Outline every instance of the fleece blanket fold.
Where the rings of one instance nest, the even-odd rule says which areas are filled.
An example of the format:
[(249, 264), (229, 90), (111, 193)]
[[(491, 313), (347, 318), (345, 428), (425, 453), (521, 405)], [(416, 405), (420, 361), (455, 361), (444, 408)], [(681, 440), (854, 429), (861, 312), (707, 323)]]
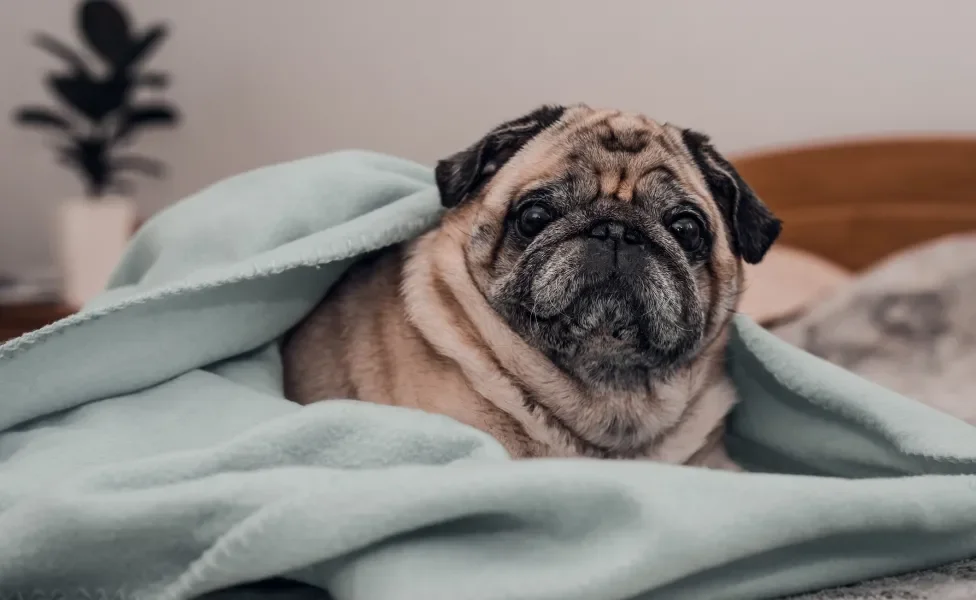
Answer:
[(976, 428), (868, 382), (790, 346), (741, 317), (736, 319), (728, 364), (742, 403), (730, 421), (729, 444), (736, 458), (755, 472), (731, 473), (642, 462), (578, 460), (511, 461), (491, 437), (441, 416), (347, 400), (300, 407), (282, 398), (278, 340), (320, 300), (357, 255), (417, 236), (437, 221), (440, 206), (429, 169), (400, 159), (362, 152), (343, 152), (261, 169), (216, 184), (153, 218), (136, 237), (106, 292), (78, 314), (0, 347), (0, 597), (185, 599), (217, 594), (306, 598), (318, 590), (340, 600), (566, 600), (770, 598), (976, 556)]

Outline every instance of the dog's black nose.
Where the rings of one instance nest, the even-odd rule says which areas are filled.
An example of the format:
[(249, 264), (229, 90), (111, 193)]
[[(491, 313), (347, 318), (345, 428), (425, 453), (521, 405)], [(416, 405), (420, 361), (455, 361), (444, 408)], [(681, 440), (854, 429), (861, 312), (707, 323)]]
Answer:
[(613, 240), (614, 241), (622, 241), (627, 244), (637, 245), (645, 243), (645, 238), (641, 232), (616, 221), (602, 221), (593, 226), (589, 233), (590, 237), (603, 241)]
[(643, 262), (646, 254), (644, 245), (648, 240), (640, 231), (621, 222), (612, 220), (604, 220), (592, 225), (588, 233), (587, 248), (587, 258), (589, 267), (601, 273), (607, 273), (619, 270), (629, 271), (639, 267)]

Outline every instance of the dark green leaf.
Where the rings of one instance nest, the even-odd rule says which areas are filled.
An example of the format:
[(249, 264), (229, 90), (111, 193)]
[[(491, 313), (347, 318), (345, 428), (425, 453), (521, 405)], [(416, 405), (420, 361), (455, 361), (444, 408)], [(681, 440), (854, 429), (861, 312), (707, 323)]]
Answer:
[(88, 74), (89, 70), (81, 57), (72, 50), (54, 38), (44, 33), (39, 33), (35, 35), (34, 41), (37, 46), (60, 58), (71, 65), (75, 72)]
[(122, 116), (114, 140), (123, 140), (139, 128), (150, 126), (162, 126), (174, 124), (178, 119), (178, 114), (175, 109), (164, 104), (155, 104), (151, 105), (145, 105), (131, 109)]
[(168, 34), (165, 25), (158, 25), (149, 29), (141, 40), (134, 42), (130, 47), (126, 59), (120, 64), (120, 68), (125, 68), (133, 65), (138, 62), (145, 60), (151, 55), (155, 48)]
[(65, 131), (71, 130), (71, 125), (69, 121), (60, 115), (48, 109), (41, 107), (25, 107), (18, 110), (15, 115), (15, 120), (22, 125), (46, 127), (51, 127)]
[(107, 0), (90, 0), (83, 4), (78, 15), (78, 27), (90, 47), (99, 55), (113, 65), (119, 64), (126, 59), (132, 44), (128, 19), (121, 6)]
[(61, 75), (53, 75), (48, 77), (48, 83), (55, 92), (66, 104), (96, 123), (100, 122), (108, 115), (119, 108), (125, 103), (130, 81), (126, 77), (116, 78), (105, 81), (98, 81), (94, 80), (86, 74), (76, 73), (69, 76)]

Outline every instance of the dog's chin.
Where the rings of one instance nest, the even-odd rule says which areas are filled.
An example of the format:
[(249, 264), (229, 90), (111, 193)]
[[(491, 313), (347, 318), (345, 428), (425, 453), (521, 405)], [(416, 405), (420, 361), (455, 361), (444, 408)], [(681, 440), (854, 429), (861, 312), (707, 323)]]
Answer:
[(645, 348), (631, 342), (621, 340), (613, 335), (600, 333), (579, 341), (576, 351), (571, 353), (554, 353), (549, 356), (554, 363), (589, 388), (611, 391), (631, 391), (650, 390), (655, 383), (667, 379), (679, 368), (694, 357), (691, 343), (665, 348)]
[(631, 391), (648, 389), (656, 381), (664, 379), (692, 358), (702, 334), (694, 325), (681, 322), (681, 313), (657, 297), (642, 298), (627, 286), (605, 282), (600, 285), (585, 288), (569, 300), (565, 307), (558, 315), (545, 317), (532, 311), (530, 303), (520, 305), (510, 320), (514, 329), (552, 361), (555, 365), (590, 389)]

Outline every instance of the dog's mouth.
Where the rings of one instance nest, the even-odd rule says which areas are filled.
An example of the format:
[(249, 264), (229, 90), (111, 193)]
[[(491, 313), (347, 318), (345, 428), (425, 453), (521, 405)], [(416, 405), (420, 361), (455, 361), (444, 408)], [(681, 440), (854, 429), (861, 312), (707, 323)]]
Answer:
[(663, 265), (648, 267), (645, 277), (621, 271), (596, 272), (587, 268), (548, 270), (540, 267), (520, 273), (514, 280), (522, 282), (515, 293), (497, 305), (514, 330), (565, 372), (574, 375), (585, 383), (602, 383), (615, 387), (631, 387), (642, 385), (651, 376), (659, 376), (675, 369), (692, 356), (701, 336), (694, 286), (681, 274)]
[(692, 354), (703, 332), (683, 318), (683, 305), (678, 299), (641, 298), (632, 286), (604, 285), (585, 289), (558, 315), (538, 324), (545, 339), (555, 339), (550, 356), (558, 364), (569, 371), (589, 373), (588, 380), (608, 382), (614, 381), (628, 388), (640, 380), (645, 380), (649, 373), (662, 373), (678, 367)]
[(548, 319), (567, 315), (588, 299), (605, 298), (617, 301), (626, 300), (635, 306), (634, 311), (639, 310), (640, 301), (636, 282), (618, 273), (613, 273), (602, 276), (596, 276), (584, 273), (575, 276), (575, 280), (572, 284), (560, 286), (557, 303), (550, 298), (541, 303), (530, 294), (520, 299), (518, 303), (520, 308), (537, 318)]

